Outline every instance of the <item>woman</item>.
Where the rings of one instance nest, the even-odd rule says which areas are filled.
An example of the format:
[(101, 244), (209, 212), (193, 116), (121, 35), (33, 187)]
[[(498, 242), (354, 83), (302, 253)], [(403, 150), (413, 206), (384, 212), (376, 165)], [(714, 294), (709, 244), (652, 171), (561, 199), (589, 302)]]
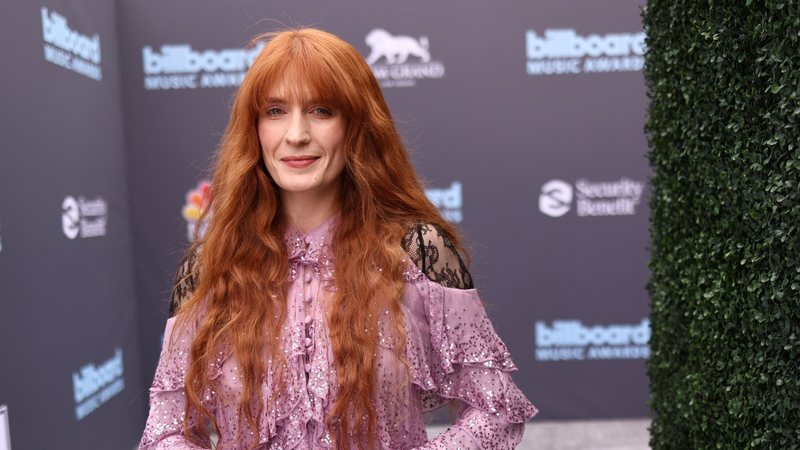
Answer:
[[(457, 234), (427, 199), (406, 153), (374, 75), (357, 50), (333, 35), (312, 28), (275, 33), (254, 62), (238, 91), (215, 169), (207, 232), (191, 249), (179, 272), (163, 348), (150, 395), (150, 412), (140, 449), (209, 449), (209, 429), (218, 431), (220, 449), (413, 448), (512, 448), (521, 438), (525, 421), (537, 412), (508, 376), (516, 368), (486, 315), (461, 257)], [(451, 402), (460, 414), (455, 425), (428, 443), (421, 413)]]

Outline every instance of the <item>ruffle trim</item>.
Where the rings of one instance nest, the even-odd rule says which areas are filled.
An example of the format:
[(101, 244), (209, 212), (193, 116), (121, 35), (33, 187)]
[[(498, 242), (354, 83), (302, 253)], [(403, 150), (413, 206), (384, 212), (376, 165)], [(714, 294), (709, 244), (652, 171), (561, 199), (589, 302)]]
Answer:
[(407, 331), (407, 343), (406, 356), (411, 365), (412, 373), (412, 382), (422, 389), (423, 410), (428, 411), (442, 406), (452, 399), (462, 400), (471, 407), (490, 413), (497, 414), (510, 423), (521, 423), (534, 416), (538, 411), (512, 381), (509, 373), (518, 370), (506, 346), (496, 333), (475, 289), (462, 289), (448, 288), (426, 279), (416, 284), (423, 298), (427, 298), (426, 306), (432, 352), (425, 352), (425, 339), (418, 329), (410, 327)]
[(439, 386), (439, 397), (448, 400), (459, 400), (476, 409), (497, 415), (507, 422), (514, 423), (524, 423), (538, 413), (538, 409), (532, 404), (512, 381), (507, 373), (485, 368), (465, 366), (451, 374), (446, 375)]
[[(265, 385), (263, 390), (265, 397), (263, 401), (265, 405), (271, 405), (265, 417), (259, 423), (260, 438), (259, 445), (264, 445), (270, 448), (285, 450), (296, 448), (306, 437), (309, 431), (308, 424), (313, 423), (311, 433), (315, 447), (333, 448), (333, 444), (325, 428), (324, 406), (330, 393), (331, 386), (327, 378), (327, 352), (317, 352), (311, 366), (310, 379), (325, 377), (325, 381), (318, 381), (311, 384), (307, 387), (305, 383), (305, 372), (299, 357), (294, 357), (288, 362), (290, 369), (284, 376), (285, 389), (284, 394), (277, 402), (270, 403), (267, 394), (268, 390)], [(297, 394), (308, 388), (308, 397)], [(279, 435), (278, 429), (284, 430)]]

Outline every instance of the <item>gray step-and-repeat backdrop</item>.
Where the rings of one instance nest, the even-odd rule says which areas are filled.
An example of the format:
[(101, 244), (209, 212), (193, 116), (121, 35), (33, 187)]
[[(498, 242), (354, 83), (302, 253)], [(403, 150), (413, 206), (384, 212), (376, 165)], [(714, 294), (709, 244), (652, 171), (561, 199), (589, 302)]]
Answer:
[(644, 48), (639, 1), (629, 0), (612, 4), (582, 1), (430, 3), (417, 0), (404, 2), (244, 1), (239, 2), (127, 0), (104, 2), (97, 0), (13, 0), (0, 6), (0, 34), (7, 50), (0, 81), (3, 140), (0, 169), (0, 405), (7, 404), (13, 449), (70, 448), (129, 448), (136, 443), (145, 419), (147, 394), (160, 347), (172, 278), (208, 189), (209, 166), (225, 126), (232, 96), (255, 53), (244, 46), (256, 33), (297, 25), (314, 25), (340, 35), (361, 51), (375, 71), (431, 198), (462, 231), (473, 256), (472, 274), (495, 324), (520, 368), (515, 379), (541, 411), (540, 420), (647, 417), (648, 302), (647, 297), (648, 168), (643, 127), (647, 100), (641, 71)]
[(139, 436), (146, 408), (145, 385), (151, 378), (142, 367), (138, 304), (135, 292), (124, 135), (117, 4), (108, 1), (12, 0), (0, 4), (0, 39), (3, 48), (0, 75), (0, 244), (0, 404), (7, 405), (13, 449), (129, 449)]

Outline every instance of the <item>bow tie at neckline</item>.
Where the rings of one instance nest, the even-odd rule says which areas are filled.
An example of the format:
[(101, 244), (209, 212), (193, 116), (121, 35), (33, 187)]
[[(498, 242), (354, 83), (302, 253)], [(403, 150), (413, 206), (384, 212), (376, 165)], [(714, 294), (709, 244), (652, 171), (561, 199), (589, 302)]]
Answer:
[(329, 253), (327, 236), (323, 236), (319, 238), (311, 238), (300, 233), (287, 233), (285, 238), (289, 259), (291, 261), (297, 261), (305, 263), (317, 263), (325, 254)]
[(332, 230), (338, 218), (338, 214), (333, 216), (307, 233), (304, 233), (292, 225), (288, 225), (285, 235), (285, 239), (289, 260), (308, 264), (319, 263), (322, 258), (329, 259), (330, 253), (330, 240), (332, 237)]

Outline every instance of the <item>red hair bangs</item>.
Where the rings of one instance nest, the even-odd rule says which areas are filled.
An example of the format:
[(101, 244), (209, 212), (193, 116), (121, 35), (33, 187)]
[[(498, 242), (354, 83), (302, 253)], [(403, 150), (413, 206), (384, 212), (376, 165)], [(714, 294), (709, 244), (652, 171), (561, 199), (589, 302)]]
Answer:
[(267, 40), (266, 46), (258, 56), (246, 76), (242, 88), (250, 93), (249, 104), (252, 112), (257, 115), (263, 111), (274, 87), (282, 84), (286, 92), (281, 93), (284, 99), (304, 104), (320, 102), (341, 112), (347, 120), (361, 121), (366, 114), (364, 92), (372, 86), (361, 86), (359, 81), (371, 76), (371, 70), (352, 46), (327, 32), (311, 29), (301, 29), (277, 34), (269, 33), (257, 37), (254, 42)]

